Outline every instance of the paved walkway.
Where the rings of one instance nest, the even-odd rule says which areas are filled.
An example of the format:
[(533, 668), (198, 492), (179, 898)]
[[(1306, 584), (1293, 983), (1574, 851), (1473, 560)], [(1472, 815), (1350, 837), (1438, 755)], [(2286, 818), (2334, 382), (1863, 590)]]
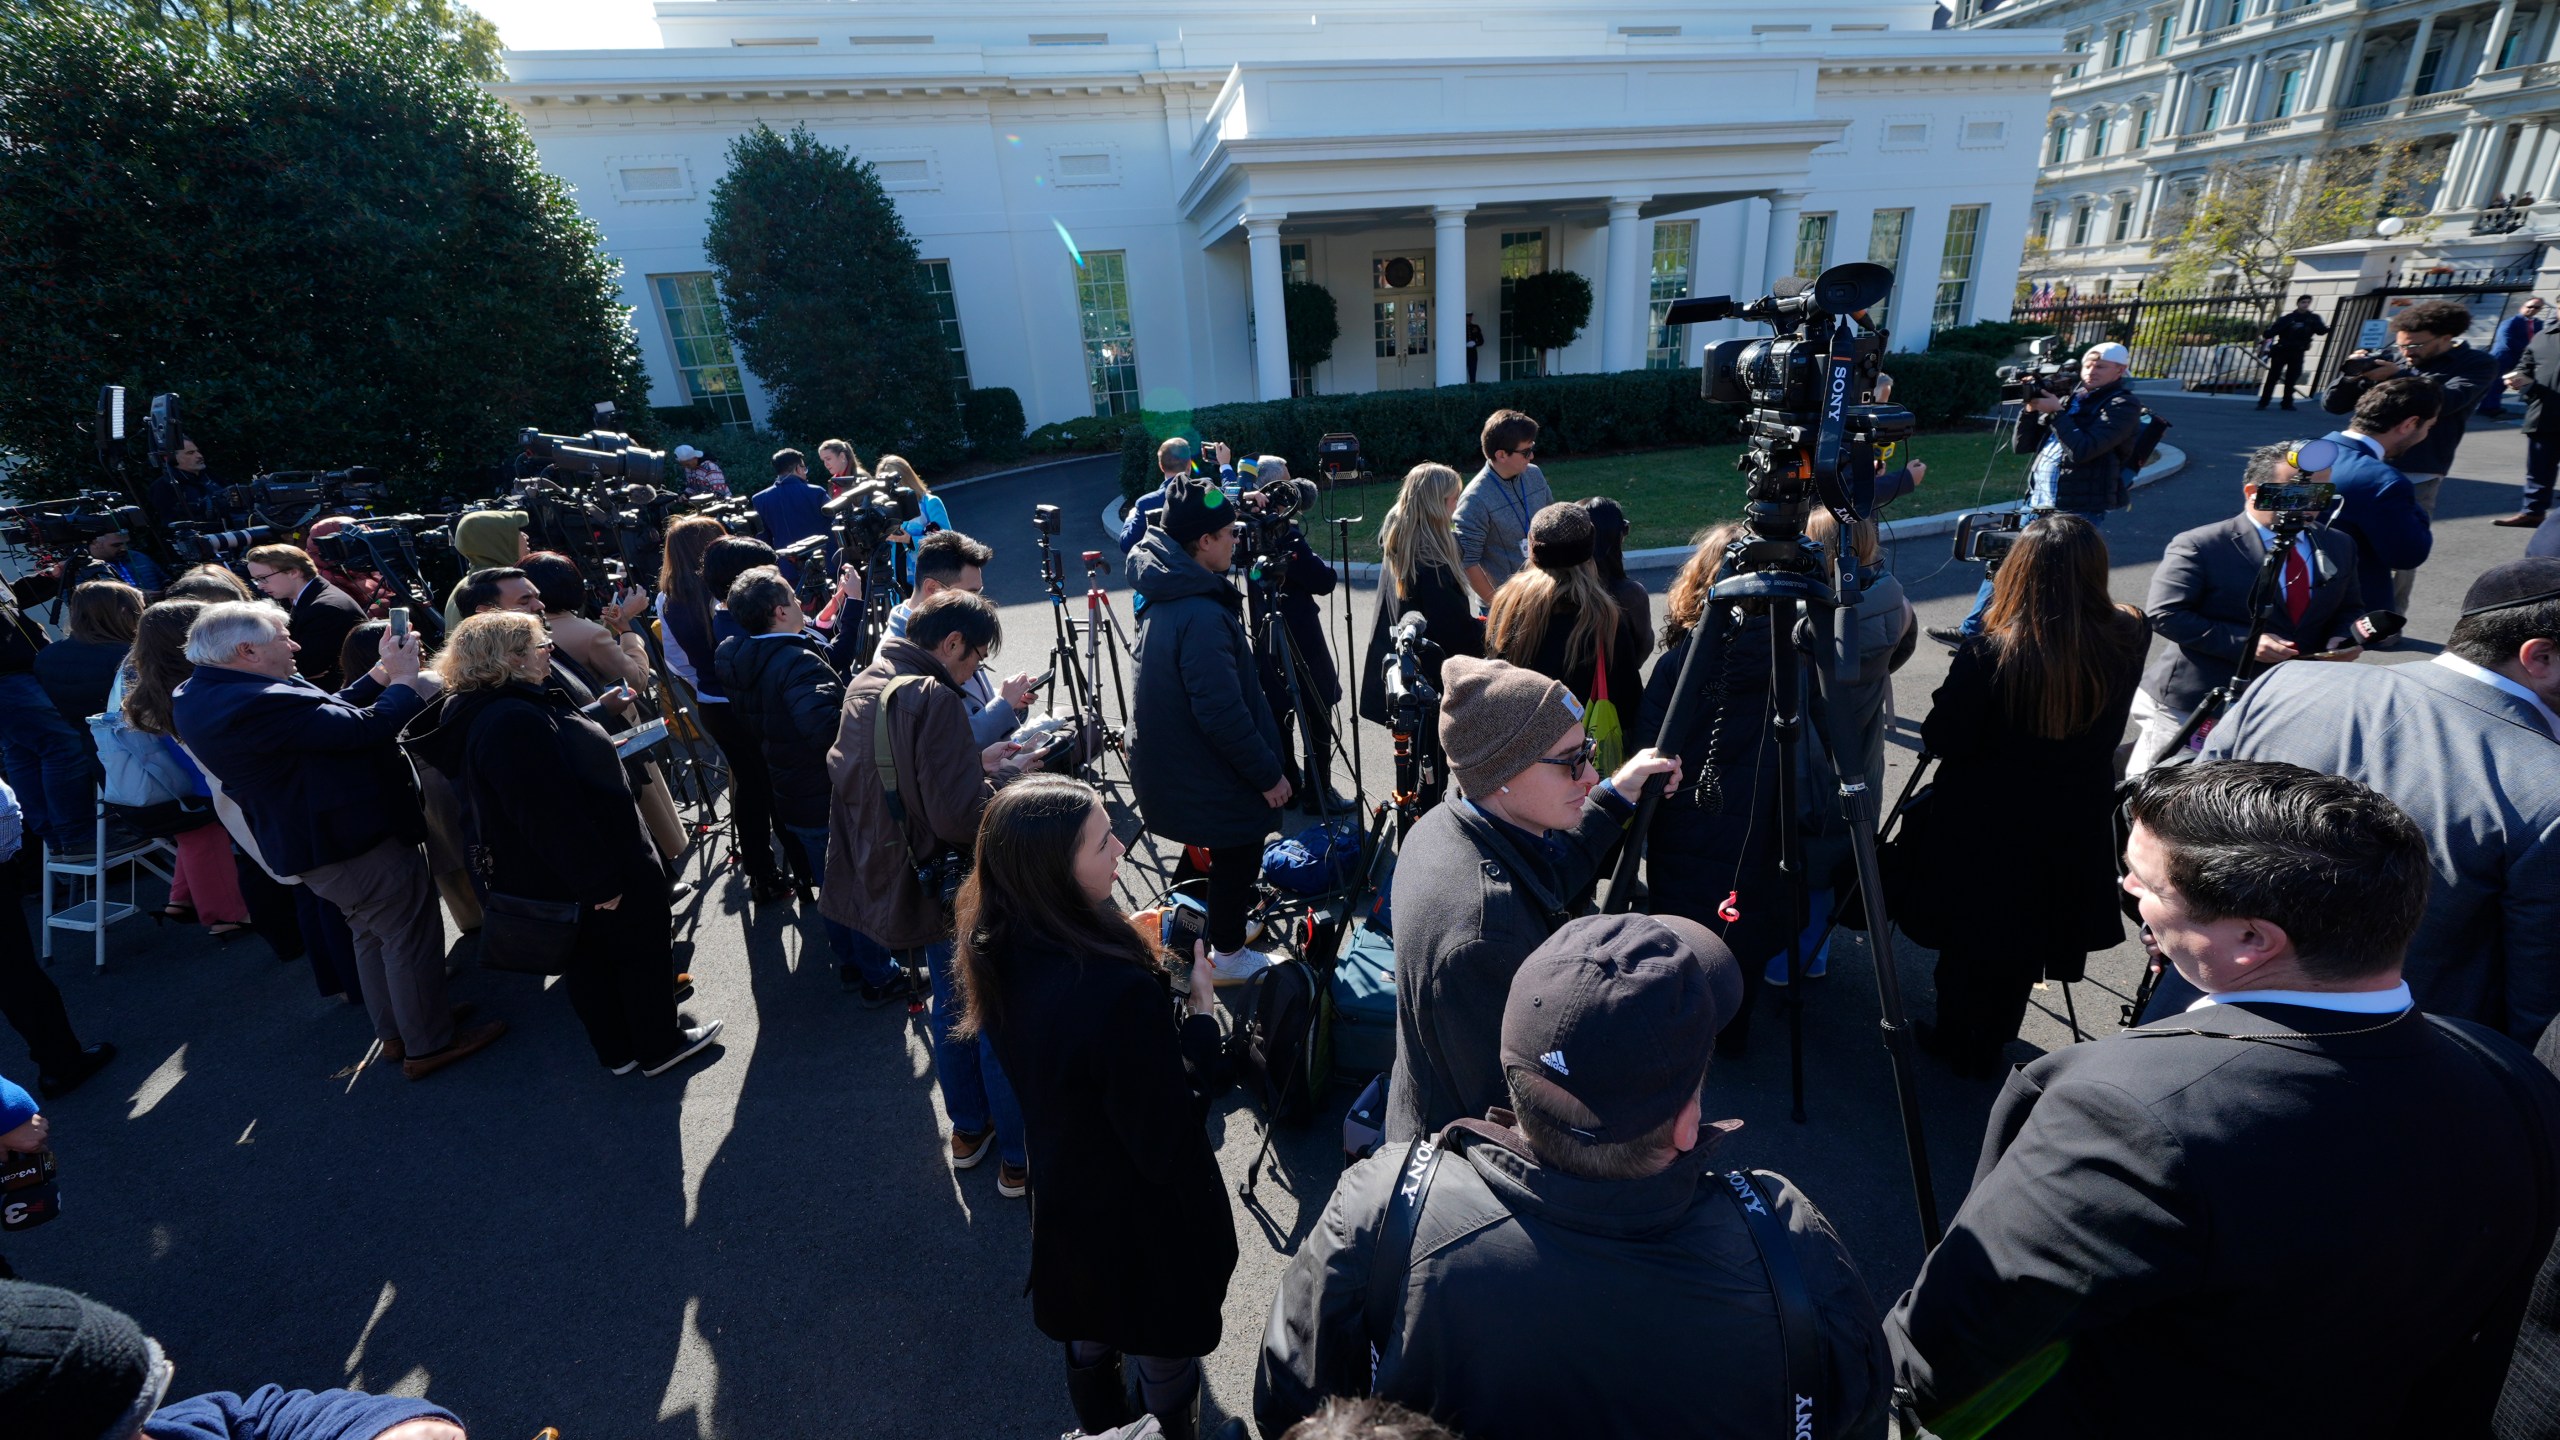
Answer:
[[(713, 877), (697, 919), (693, 1013), (729, 1021), (719, 1059), (662, 1081), (610, 1077), (595, 1066), (563, 997), (519, 976), (470, 975), (458, 989), (516, 1024), (488, 1054), (417, 1085), (377, 1068), (350, 1076), (370, 1037), (360, 1013), (316, 998), (303, 965), (280, 965), (253, 939), (222, 947), (138, 921), (119, 928), (104, 975), (69, 957), (54, 966), (82, 1033), (123, 1047), (117, 1066), (52, 1110), (63, 1162), (65, 1217), (4, 1245), (25, 1275), (77, 1287), (137, 1315), (177, 1362), (177, 1390), (347, 1384), (433, 1395), (495, 1440), (557, 1424), (568, 1438), (846, 1436), (1050, 1437), (1069, 1427), (1056, 1347), (1034, 1331), (1025, 1299), (1027, 1209), (996, 1197), (993, 1167), (950, 1173), (920, 1023), (840, 994), (820, 936), (777, 909), (741, 919), (742, 889)], [(1810, 1121), (1789, 1122), (1784, 1025), (1773, 1011), (1748, 1057), (1718, 1061), (1709, 1109), (1746, 1119), (1729, 1158), (1789, 1173), (1830, 1212), (1883, 1303), (1906, 1285), (1921, 1259), (1868, 962), (1852, 937), (1806, 1012)], [(2108, 524), (2119, 597), (2138, 602), (2164, 540), (2236, 507), (2240, 457), (2250, 444), (2326, 429), (2220, 400), (2158, 399), (2192, 464)], [(1258, 1210), (1237, 1209), (1242, 1258), (1229, 1296), (1226, 1341), (1210, 1363), (1212, 1407), (1248, 1408), (1254, 1350), (1285, 1252), (1313, 1221), (1339, 1169), (1331, 1116), (1283, 1137)], [(1006, 668), (1040, 669), (1051, 624), (1030, 564), (1032, 505), (1060, 504), (1074, 549), (1104, 544), (1089, 520), (1114, 482), (1117, 457), (954, 490), (954, 519), (1000, 551), (990, 584), (1014, 639)], [(2436, 557), (2418, 582), (2411, 635), (2441, 641), (2471, 575), (2522, 550), (2524, 535), (2485, 523), (2512, 508), (2522, 440), (2510, 428), (2474, 435), (2442, 497)], [(1922, 1062), (1920, 1089), (1942, 1206), (1951, 1215), (1967, 1183), (1993, 1089)], [(1976, 577), (1932, 537), (1893, 557), (1931, 624), (1960, 615)], [(2130, 945), (2094, 960), (2076, 996), (2083, 1026), (2109, 1031), (2136, 964)], [(1897, 787), (1945, 653), (1926, 641), (1897, 684), (1904, 721), (1892, 754)], [(1231, 1179), (1239, 1179), (1258, 1134), (1233, 1101), (1212, 1120)], [(2057, 993), (2042, 996), (2013, 1059), (2069, 1041)], [(1928, 1013), (1930, 956), (1905, 948), (1900, 971), (1913, 1009)], [(1383, 736), (1362, 730), (1372, 787), (1387, 770)], [(16, 1046), (0, 1040), (0, 1066), (24, 1072)], [(1365, 641), (1371, 597), (1362, 592), (1354, 634)]]

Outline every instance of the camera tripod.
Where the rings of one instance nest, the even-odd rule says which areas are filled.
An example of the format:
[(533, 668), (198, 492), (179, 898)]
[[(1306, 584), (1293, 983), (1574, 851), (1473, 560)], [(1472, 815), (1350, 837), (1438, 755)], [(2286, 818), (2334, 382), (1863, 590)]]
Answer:
[[(1845, 634), (1838, 618), (1860, 604), (1856, 569), (1803, 536), (1814, 492), (1837, 514), (1851, 503), (1841, 484), (1844, 457), (1909, 421), (1909, 412), (1850, 406), (1862, 364), (1870, 376), (1883, 348), (1882, 331), (1856, 332), (1849, 322), (1891, 291), (1893, 275), (1879, 266), (1852, 263), (1828, 269), (1807, 289), (1738, 306), (1728, 299), (1680, 301), (1696, 319), (1755, 318), (1799, 339), (1718, 343), (1737, 349), (1731, 361), (1710, 356), (1708, 386), (1744, 386), (1753, 409), (1748, 427), (1746, 535), (1733, 543), (1681, 664), (1657, 745), (1668, 750), (1690, 733), (1702, 704), (1723, 709), (1722, 687), (1709, 702), (1707, 678), (1722, 671), (1741, 628), (1736, 602), (1761, 602), (1770, 626), (1772, 732), (1779, 745), (1775, 801), (1781, 869), (1786, 881), (1792, 1119), (1805, 1120), (1802, 1021), (1808, 891), (1797, 805), (1797, 761), (1804, 740), (1796, 634), (1799, 619), (1809, 619), (1820, 661), (1814, 680), (1855, 673), (1854, 626)], [(1917, 1097), (1913, 1033), (1904, 1009), (1877, 856), (1878, 800), (1866, 781), (1862, 754), (1842, 736), (1814, 736), (1833, 762), (1857, 889), (1865, 903), (1884, 1039), (1893, 1070), (1905, 1146), (1924, 1240), (1933, 1249), (1942, 1236)], [(1608, 888), (1604, 911), (1623, 914), (1636, 899), (1638, 867), (1665, 787), (1660, 775), (1648, 778)], [(1809, 348), (1815, 353), (1778, 364), (1780, 346)], [(1714, 763), (1712, 727), (1703, 765)], [(1844, 538), (1854, 514), (1842, 513)]]
[[(1300, 777), (1312, 793), (1319, 794), (1319, 818), (1332, 819), (1334, 808), (1321, 802), (1321, 791), (1329, 788), (1334, 759), (1348, 758), (1355, 782), (1349, 813), (1358, 816), (1363, 802), (1361, 764), (1356, 747), (1344, 743), (1330, 706), (1318, 710), (1312, 703), (1312, 676), (1299, 654), (1283, 608), (1290, 592), (1287, 581), (1288, 547), (1284, 543), (1254, 555), (1245, 567), (1252, 608), (1251, 648), (1258, 669), (1266, 676), (1277, 672), (1283, 679), (1282, 694), (1265, 697), (1286, 707), (1283, 723), (1296, 727)], [(1337, 526), (1347, 535), (1348, 520), (1337, 520)]]
[[(2302, 535), (2314, 527), (2305, 516), (2279, 512), (2272, 527), (2276, 538), (2262, 559), (2246, 600), (2250, 621), (2232, 677), (2208, 693), (2172, 739), (2168, 748), (2156, 763), (2164, 765), (2194, 760), (2196, 753), (2188, 748), (2224, 714), (2266, 665), (2257, 656), (2257, 646), (2273, 620), (2280, 597), (2280, 578), (2286, 557), (2293, 552)], [(2311, 562), (2316, 587), (2321, 560), (2315, 542)]]

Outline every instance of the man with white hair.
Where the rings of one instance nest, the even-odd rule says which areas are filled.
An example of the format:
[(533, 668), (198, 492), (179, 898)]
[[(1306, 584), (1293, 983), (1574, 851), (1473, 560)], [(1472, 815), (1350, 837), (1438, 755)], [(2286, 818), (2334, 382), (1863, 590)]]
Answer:
[(344, 914), (354, 934), (360, 985), (386, 1059), (417, 1080), (483, 1048), (505, 1032), (505, 1022), (491, 1019), (463, 1030), (446, 998), (444, 937), (423, 852), (424, 824), (408, 766), (396, 747), (401, 726), (423, 708), (435, 682), (421, 675), (417, 637), (385, 632), (376, 668), (334, 696), (300, 677), (284, 612), (257, 601), (211, 605), (191, 624), (186, 653), (198, 668), (173, 694), (173, 720), (179, 736), (243, 811), (269, 868), (298, 878)]
[[(2032, 453), (2026, 509), (2039, 512), (2069, 512), (2102, 527), (2106, 514), (2128, 506), (2130, 482), (2122, 457), (2140, 434), (2143, 408), (2126, 383), (2131, 357), (2125, 345), (2109, 342), (2091, 346), (2081, 358), (2082, 383), (2066, 398), (2041, 393), (2026, 399), (2018, 424), (2017, 450)], [(1994, 586), (1986, 573), (1972, 610), (1958, 626), (1930, 626), (1929, 636), (1951, 646), (1981, 631)]]

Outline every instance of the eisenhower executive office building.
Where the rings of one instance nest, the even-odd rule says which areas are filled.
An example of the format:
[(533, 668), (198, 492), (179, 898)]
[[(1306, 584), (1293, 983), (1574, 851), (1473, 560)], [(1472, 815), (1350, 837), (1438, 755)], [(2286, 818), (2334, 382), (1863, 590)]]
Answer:
[[(1484, 334), (1476, 375), (1486, 381), (1538, 373), (1541, 360), (1506, 333), (1507, 281), (1548, 268), (1573, 269), (1593, 284), (1593, 322), (1574, 344), (1545, 358), (1551, 374), (1694, 364), (1705, 340), (1741, 327), (1657, 325), (1667, 301), (1694, 294), (1761, 294), (1776, 277), (1871, 258), (1902, 277), (1886, 316), (1898, 348), (1919, 348), (1929, 330), (2009, 314), (2053, 76), (2066, 61), (2058, 31), (1943, 28), (1930, 0), (1666, 3), (1662, 0), (1099, 0), (659, 0), (663, 48), (511, 53), (495, 92), (524, 116), (547, 168), (570, 183), (619, 260), (659, 405), (704, 401), (734, 422), (761, 418), (763, 395), (724, 340), (701, 242), (729, 140), (755, 122), (809, 128), (874, 164), (918, 244), (969, 383), (1014, 388), (1032, 422), (1249, 399), (1463, 383), (1469, 313)], [(1335, 297), (1344, 331), (1327, 362), (1293, 378), (1279, 324), (1283, 278), (1314, 280)]]

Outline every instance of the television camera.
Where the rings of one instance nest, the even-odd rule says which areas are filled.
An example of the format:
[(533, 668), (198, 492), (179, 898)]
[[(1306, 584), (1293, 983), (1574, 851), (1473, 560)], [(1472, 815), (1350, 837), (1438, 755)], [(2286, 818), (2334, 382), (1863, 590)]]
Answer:
[(140, 507), (127, 503), (124, 497), (110, 491), (88, 491), (69, 498), (0, 507), (0, 542), (56, 557), (85, 551), (90, 542), (107, 534), (133, 531), (143, 525), (145, 517)]
[(2079, 369), (2073, 358), (2062, 353), (2063, 337), (2049, 334), (2029, 342), (2029, 359), (2024, 365), (2003, 365), (1995, 372), (2000, 382), (1999, 402), (2005, 404), (2020, 403), (2040, 395), (2062, 398), (2069, 396), (2079, 383)]

